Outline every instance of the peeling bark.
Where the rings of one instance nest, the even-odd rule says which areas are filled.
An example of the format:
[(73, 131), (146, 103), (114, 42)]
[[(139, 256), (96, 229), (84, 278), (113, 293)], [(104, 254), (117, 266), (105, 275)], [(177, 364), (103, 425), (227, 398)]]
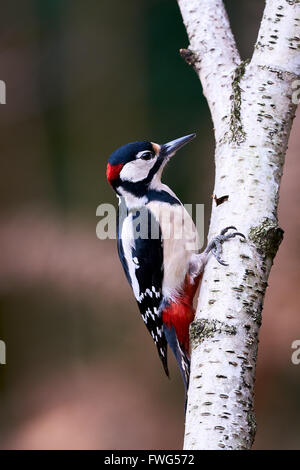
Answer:
[(222, 0), (178, 0), (190, 42), (189, 49), (180, 53), (198, 74), (211, 111), (215, 132), (216, 147), (215, 156), (216, 171), (214, 194), (229, 196), (221, 205), (213, 201), (209, 235), (210, 240), (226, 226), (235, 225), (247, 238), (246, 242), (236, 239), (224, 244), (224, 257), (229, 263), (228, 267), (220, 266), (212, 256), (206, 266), (200, 292), (195, 320), (191, 326), (191, 375), (186, 416), (185, 449), (250, 449), (255, 436), (254, 387), (259, 328), (261, 324), (263, 302), (270, 270), (284, 232), (278, 225), (277, 210), (280, 184), (289, 135), (297, 104), (292, 102), (293, 82), (300, 77), (300, 5), (298, 0), (267, 0), (257, 40), (251, 60), (241, 62), (229, 24)]

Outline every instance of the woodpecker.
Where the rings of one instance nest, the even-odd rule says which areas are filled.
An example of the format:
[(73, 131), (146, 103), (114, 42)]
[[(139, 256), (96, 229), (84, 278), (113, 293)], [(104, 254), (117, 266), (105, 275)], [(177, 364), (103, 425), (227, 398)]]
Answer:
[[(186, 393), (188, 389), (190, 364), (189, 327), (194, 318), (193, 299), (199, 284), (210, 251), (222, 265), (227, 265), (221, 258), (222, 245), (225, 241), (238, 235), (244, 237), (235, 227), (226, 227), (219, 235), (210, 242), (204, 252), (199, 253), (199, 242), (197, 230), (190, 216), (178, 198), (170, 188), (161, 182), (162, 172), (167, 162), (177, 151), (194, 138), (196, 134), (191, 134), (161, 145), (148, 141), (140, 141), (129, 143), (119, 148), (110, 155), (107, 166), (107, 180), (120, 199), (117, 235), (118, 253), (128, 281), (132, 289), (144, 322), (154, 341), (165, 372), (169, 376), (167, 357), (168, 344), (175, 356), (183, 379)], [(235, 231), (227, 233), (231, 228)]]

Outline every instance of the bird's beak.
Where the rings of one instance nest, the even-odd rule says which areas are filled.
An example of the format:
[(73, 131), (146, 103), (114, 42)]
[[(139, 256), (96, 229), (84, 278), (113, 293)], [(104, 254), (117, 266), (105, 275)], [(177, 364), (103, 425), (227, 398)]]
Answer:
[(174, 140), (167, 143), (161, 146), (160, 151), (160, 155), (164, 158), (168, 158), (175, 154), (176, 152), (186, 144), (192, 140), (196, 135), (194, 132), (193, 134), (187, 135)]

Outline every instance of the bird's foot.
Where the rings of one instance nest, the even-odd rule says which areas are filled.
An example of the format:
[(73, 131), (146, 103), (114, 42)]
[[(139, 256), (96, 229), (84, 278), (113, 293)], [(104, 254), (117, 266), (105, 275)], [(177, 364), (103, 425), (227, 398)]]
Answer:
[[(211, 240), (205, 250), (201, 253), (195, 253), (191, 256), (190, 260), (189, 269), (189, 273), (191, 282), (193, 282), (203, 271), (208, 259), (210, 252), (213, 254), (219, 263), (225, 266), (229, 265), (222, 258), (222, 244), (226, 241), (237, 236), (241, 236), (244, 240), (246, 237), (241, 233), (236, 231), (237, 229), (233, 226), (229, 226), (222, 230), (219, 235)], [(227, 234), (230, 229), (236, 230), (235, 231)]]
[[(237, 236), (244, 238), (242, 239), (246, 239), (246, 237), (241, 233), (237, 231), (236, 227), (232, 226), (228, 227), (224, 228), (217, 237), (213, 238), (206, 248), (204, 252), (207, 256), (210, 252), (215, 256), (216, 259), (221, 265), (228, 266), (228, 262), (227, 264), (222, 258), (222, 244), (226, 241)], [(228, 230), (230, 230), (231, 229), (236, 231), (227, 234)]]

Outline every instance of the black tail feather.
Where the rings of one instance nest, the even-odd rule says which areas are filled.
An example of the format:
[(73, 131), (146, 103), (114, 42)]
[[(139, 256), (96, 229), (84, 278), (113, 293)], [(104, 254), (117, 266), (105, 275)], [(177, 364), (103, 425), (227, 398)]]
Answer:
[(168, 351), (167, 347), (167, 343), (165, 340), (165, 342), (158, 344), (156, 344), (160, 360), (161, 360), (164, 370), (168, 378), (170, 377), (168, 367), (167, 353)]
[(164, 333), (167, 341), (174, 354), (180, 370), (184, 384), (185, 390), (185, 411), (186, 409), (187, 399), (187, 395), (189, 383), (190, 369), (190, 360), (186, 353), (182, 349), (178, 341), (175, 329), (173, 326), (170, 328), (164, 325)]

